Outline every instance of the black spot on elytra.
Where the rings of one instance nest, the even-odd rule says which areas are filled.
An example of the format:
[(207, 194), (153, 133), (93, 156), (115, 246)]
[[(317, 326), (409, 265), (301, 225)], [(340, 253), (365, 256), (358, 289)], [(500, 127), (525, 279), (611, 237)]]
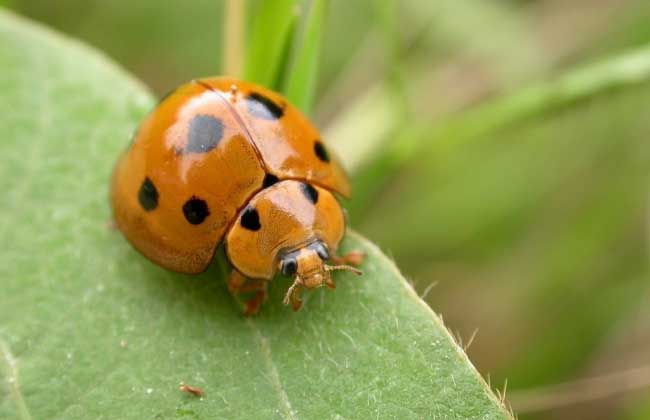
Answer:
[(188, 139), (187, 144), (184, 149), (184, 152), (195, 153), (205, 153), (210, 151), (215, 148), (223, 137), (224, 126), (222, 121), (210, 115), (195, 115), (192, 119), (189, 124)]
[(254, 207), (248, 206), (244, 210), (242, 215), (240, 221), (241, 226), (248, 230), (253, 231), (258, 231), (261, 227), (259, 218), (259, 214)]
[(194, 196), (187, 200), (183, 206), (182, 210), (185, 217), (188, 222), (193, 225), (197, 225), (202, 223), (209, 215), (210, 213), (206, 202), (203, 200)]
[(264, 187), (262, 188), (267, 188), (273, 185), (279, 181), (278, 177), (274, 175), (270, 174), (266, 174), (264, 178), (262, 186)]
[(159, 194), (155, 186), (151, 180), (147, 176), (142, 183), (138, 193), (138, 200), (140, 204), (145, 211), (149, 211), (153, 210), (157, 207)]
[(314, 152), (318, 159), (324, 162), (329, 162), (330, 158), (328, 153), (325, 147), (321, 141), (317, 140), (314, 145)]
[(270, 99), (265, 96), (255, 92), (251, 92), (247, 97), (247, 106), (250, 113), (256, 117), (271, 120), (276, 120), (281, 118), (284, 113), (284, 109)]
[(318, 201), (319, 196), (318, 191), (311, 185), (306, 183), (302, 183), (304, 184), (301, 184), (301, 190), (305, 196), (312, 204), (316, 204)]

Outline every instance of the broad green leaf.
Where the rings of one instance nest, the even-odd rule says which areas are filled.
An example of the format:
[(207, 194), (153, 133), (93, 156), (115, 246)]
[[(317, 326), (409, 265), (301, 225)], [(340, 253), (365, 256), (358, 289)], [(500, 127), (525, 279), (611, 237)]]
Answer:
[(282, 68), (287, 62), (288, 53), (291, 49), (297, 16), (298, 8), (302, 0), (275, 0), (273, 1), (261, 1), (254, 5), (251, 11), (253, 18), (248, 38), (246, 56), (244, 66), (244, 75), (246, 80), (258, 83), (273, 89), (279, 90), (282, 74), (284, 73)]
[(288, 73), (284, 91), (287, 97), (293, 104), (306, 113), (310, 113), (314, 100), (323, 32), (325, 28), (325, 22), (328, 0), (312, 0), (302, 33), (302, 44), (296, 47), (293, 58), (294, 62)]
[[(308, 294), (303, 311), (294, 314), (279, 302), (288, 282), (276, 278), (269, 301), (257, 318), (243, 318), (240, 305), (228, 295), (223, 281), (227, 268), (220, 259), (201, 276), (185, 276), (167, 272), (144, 259), (109, 225), (108, 184), (112, 166), (140, 117), (154, 104), (146, 90), (102, 56), (73, 41), (4, 13), (0, 13), (0, 118), (3, 134), (0, 185), (4, 195), (0, 210), (0, 236), (4, 239), (0, 262), (1, 293), (0, 298), (0, 419), (168, 418), (284, 418), (289, 419), (376, 418), (511, 419), (432, 310), (420, 300), (389, 259), (359, 235), (350, 232), (343, 249), (362, 249), (368, 254), (363, 277), (339, 276), (337, 292), (322, 290)], [(179, 382), (203, 388), (206, 395), (200, 399), (179, 392)]]
[(177, 85), (196, 77), (216, 74), (222, 67), (222, 48), (224, 29), (223, 1), (205, 0), (192, 0), (191, 5), (175, 0), (121, 0), (99, 1), (75, 0), (53, 1), (11, 0), (8, 6), (20, 14), (34, 19), (60, 31), (82, 39), (87, 43), (100, 48), (108, 55), (125, 66), (129, 71), (146, 78), (146, 83), (161, 96)]

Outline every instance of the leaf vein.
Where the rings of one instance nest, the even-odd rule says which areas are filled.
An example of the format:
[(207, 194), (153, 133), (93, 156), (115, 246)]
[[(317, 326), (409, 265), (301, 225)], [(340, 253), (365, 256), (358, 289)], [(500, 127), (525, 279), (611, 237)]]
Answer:
[(272, 358), (271, 349), (268, 340), (261, 332), (251, 318), (246, 319), (248, 325), (259, 342), (262, 355), (265, 363), (269, 371), (271, 385), (276, 392), (283, 410), (285, 419), (293, 420), (297, 419), (293, 411), (291, 403), (281, 383), (278, 371)]

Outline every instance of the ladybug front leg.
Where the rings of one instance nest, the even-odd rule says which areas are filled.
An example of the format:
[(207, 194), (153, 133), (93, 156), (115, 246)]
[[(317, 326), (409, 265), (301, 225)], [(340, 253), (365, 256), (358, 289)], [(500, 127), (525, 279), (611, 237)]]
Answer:
[(361, 265), (367, 255), (361, 251), (352, 251), (342, 256), (337, 256), (335, 255), (331, 257), (331, 261), (336, 264), (348, 264), (353, 266), (357, 266)]
[(236, 296), (242, 293), (255, 293), (253, 297), (246, 301), (246, 308), (244, 312), (244, 316), (250, 316), (257, 313), (267, 297), (268, 281), (261, 279), (248, 279), (236, 270), (232, 270), (227, 282), (228, 286), (228, 289), (233, 296)]

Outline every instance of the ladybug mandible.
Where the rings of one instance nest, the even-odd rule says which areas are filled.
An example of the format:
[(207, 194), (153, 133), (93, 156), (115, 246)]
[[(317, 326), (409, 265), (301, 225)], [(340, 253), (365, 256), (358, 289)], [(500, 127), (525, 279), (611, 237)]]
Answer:
[(359, 265), (364, 255), (356, 251), (339, 258), (335, 253), (345, 230), (344, 213), (334, 194), (349, 197), (350, 185), (342, 168), (324, 146), (318, 132), (304, 116), (281, 95), (251, 83), (227, 78), (210, 78), (192, 81), (179, 87), (161, 101), (142, 123), (129, 148), (116, 165), (112, 180), (111, 199), (116, 225), (136, 249), (154, 262), (173, 271), (196, 274), (204, 271), (213, 259), (216, 248), (224, 240), (226, 254), (233, 267), (227, 286), (232, 293), (256, 292), (247, 305), (247, 314), (255, 313), (265, 299), (268, 284), (277, 271), (295, 278), (283, 301), (297, 310), (301, 307), (301, 288), (335, 287), (330, 273), (335, 270), (360, 271), (348, 264)]

